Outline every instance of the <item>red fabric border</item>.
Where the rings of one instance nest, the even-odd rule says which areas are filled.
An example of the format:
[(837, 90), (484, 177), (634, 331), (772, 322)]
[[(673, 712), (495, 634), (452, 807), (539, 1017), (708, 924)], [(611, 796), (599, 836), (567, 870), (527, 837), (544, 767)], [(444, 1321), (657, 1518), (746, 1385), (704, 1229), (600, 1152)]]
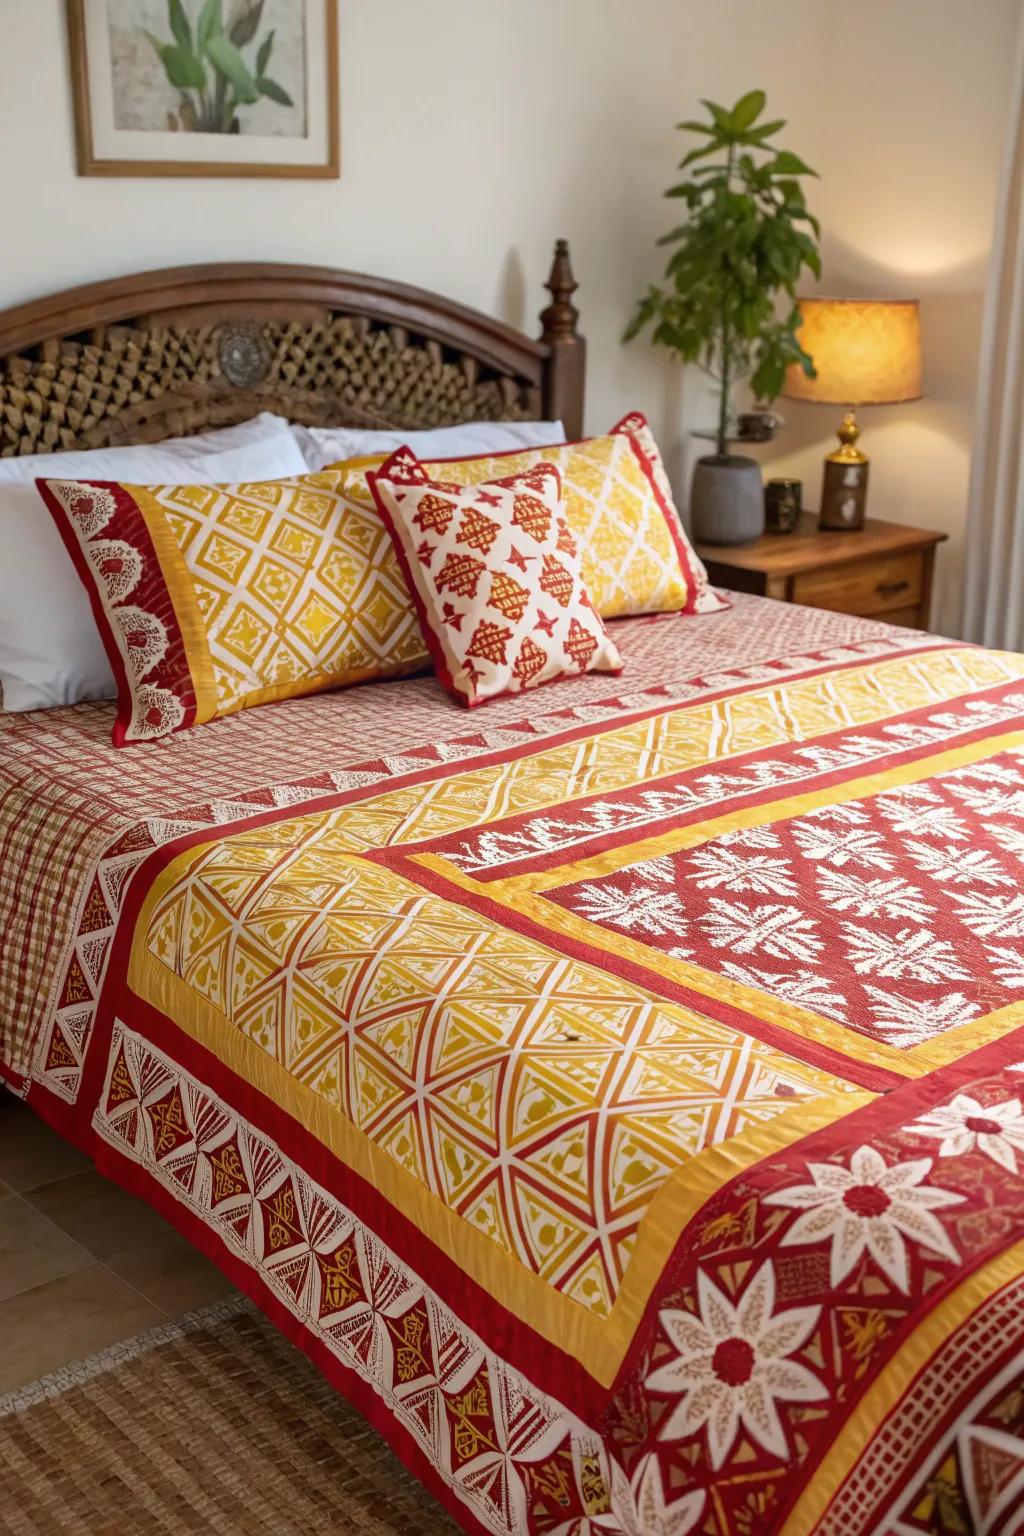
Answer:
[[(158, 555), (139, 507), (122, 483), (80, 480), (71, 482), (113, 494), (117, 512), (103, 531), (103, 538), (123, 538), (142, 557), (143, 569), (138, 588), (138, 606), (160, 618), (168, 633), (168, 652), (153, 673), (154, 686), (165, 688), (181, 701), (185, 711), (182, 723), (164, 735), (191, 727), (196, 720), (197, 702), (184, 641)], [(97, 575), (90, 562), (85, 546), (64, 507), (50, 489), (52, 478), (36, 480), (36, 486), (50, 512), (86, 592), (117, 684), (118, 704), (112, 739), (115, 748), (141, 744), (141, 738), (129, 738), (134, 690)], [(188, 678), (187, 688), (181, 685), (181, 678)]]
[(674, 544), (687, 588), (687, 600), (680, 612), (682, 616), (695, 613), (699, 584), (693, 568), (691, 557), (696, 558), (685, 537), (677, 509), (667, 504), (658, 484), (652, 463), (637, 437), (625, 424), (638, 416), (651, 431), (649, 423), (643, 412), (630, 412), (612, 427), (609, 435), (627, 437), (646, 477), (657, 505), (663, 516)]
[(368, 1383), (339, 1360), (277, 1297), (258, 1272), (233, 1254), (213, 1227), (198, 1218), (145, 1169), (90, 1130), (85, 1134), (86, 1120), (72, 1131), (66, 1121), (52, 1110), (58, 1102), (34, 1087), (27, 1100), (39, 1116), (91, 1158), (100, 1173), (153, 1207), (262, 1311), (276, 1327), (312, 1361), (331, 1384), (351, 1403), (395, 1452), (410, 1472), (438, 1501), (470, 1536), (492, 1536), (442, 1479), (410, 1434)]

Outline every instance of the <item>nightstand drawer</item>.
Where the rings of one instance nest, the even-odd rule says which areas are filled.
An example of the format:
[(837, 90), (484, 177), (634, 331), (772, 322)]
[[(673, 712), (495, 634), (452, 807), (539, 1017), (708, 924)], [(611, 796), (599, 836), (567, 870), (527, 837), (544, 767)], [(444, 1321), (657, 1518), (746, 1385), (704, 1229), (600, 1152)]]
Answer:
[(793, 579), (792, 600), (797, 603), (857, 615), (881, 615), (893, 610), (905, 610), (920, 604), (923, 587), (922, 559), (919, 550), (796, 575)]

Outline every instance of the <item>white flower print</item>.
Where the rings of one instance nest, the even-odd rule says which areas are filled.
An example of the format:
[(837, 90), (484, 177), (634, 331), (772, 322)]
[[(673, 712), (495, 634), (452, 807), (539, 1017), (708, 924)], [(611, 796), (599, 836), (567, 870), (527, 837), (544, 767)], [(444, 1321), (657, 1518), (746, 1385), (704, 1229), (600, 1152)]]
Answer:
[(917, 833), (927, 836), (943, 836), (956, 841), (964, 840), (968, 837), (963, 822), (954, 808), (946, 805), (934, 790), (925, 785), (910, 785), (900, 790), (879, 796), (876, 801), (877, 807), (890, 822), (894, 833), (900, 834)]
[(1001, 790), (994, 786), (953, 785), (950, 786), (955, 794), (977, 814), (1002, 818), (1009, 816), (1017, 818), (1024, 818), (1024, 789), (1019, 788), (1009, 791)]
[(967, 927), (979, 937), (1006, 938), (1024, 938), (1024, 893), (1009, 895), (1002, 893), (973, 891), (964, 894), (952, 893), (960, 908), (959, 915)]
[[(667, 1502), (657, 1453), (651, 1452), (642, 1458), (634, 1471), (631, 1486), (620, 1466), (615, 1464), (612, 1480), (611, 1514), (606, 1517), (596, 1517), (592, 1522), (594, 1531), (610, 1529), (623, 1536), (688, 1536), (702, 1515), (706, 1499), (706, 1492), (700, 1488), (688, 1491)], [(577, 1525), (573, 1520), (572, 1527), (575, 1536)]]
[(685, 932), (686, 920), (683, 907), (674, 892), (657, 890), (640, 882), (624, 886), (588, 884), (581, 889), (577, 911), (594, 922), (611, 924), (628, 931), (639, 929), (648, 935), (659, 936), (666, 934), (680, 935)]
[(839, 911), (852, 911), (859, 917), (904, 917), (921, 922), (935, 909), (918, 890), (899, 877), (865, 879), (850, 872), (825, 868), (821, 871), (817, 879), (818, 892), (823, 901)]
[(887, 871), (893, 867), (893, 854), (884, 846), (880, 833), (867, 828), (836, 826), (808, 822), (794, 825), (793, 836), (803, 856), (818, 863), (829, 863), (840, 869), (851, 862)]
[(639, 876), (674, 886), (676, 873), (676, 869), (673, 859), (666, 855), (662, 855), (633, 866), (633, 872)]
[(808, 1163), (813, 1183), (776, 1191), (766, 1197), (766, 1203), (802, 1211), (783, 1239), (783, 1247), (831, 1240), (830, 1274), (832, 1287), (840, 1286), (866, 1251), (886, 1276), (904, 1293), (909, 1292), (909, 1266), (906, 1238), (954, 1263), (960, 1258), (947, 1233), (931, 1212), (960, 1203), (964, 1196), (923, 1183), (934, 1164), (929, 1158), (889, 1165), (875, 1149), (865, 1145), (853, 1152), (849, 1169), (833, 1163)]
[[(976, 780), (987, 786), (998, 784), (1013, 788), (1020, 787), (1020, 772), (1018, 768), (989, 759), (970, 765), (942, 777), (955, 790), (956, 785), (963, 781)], [(1019, 758), (1020, 753), (1013, 754)]]
[(720, 845), (754, 848), (776, 848), (781, 845), (779, 835), (768, 825), (735, 830), (721, 835), (717, 840)]
[(834, 805), (822, 807), (807, 814), (807, 819), (814, 821), (835, 821), (851, 824), (862, 824), (869, 820), (869, 814), (865, 807), (851, 801)]
[(709, 900), (709, 911), (698, 920), (713, 947), (734, 949), (738, 955), (760, 950), (776, 958), (792, 957), (804, 961), (812, 961), (823, 946), (816, 934), (816, 922), (793, 906), (762, 903), (750, 907), (716, 897)]
[(786, 1437), (776, 1406), (776, 1401), (817, 1402), (828, 1395), (822, 1383), (807, 1367), (788, 1358), (807, 1341), (821, 1311), (818, 1306), (795, 1308), (775, 1314), (775, 1279), (771, 1261), (764, 1263), (734, 1306), (703, 1270), (698, 1272), (699, 1317), (685, 1310), (667, 1309), (659, 1313), (660, 1323), (678, 1355), (649, 1374), (644, 1385), (657, 1392), (682, 1395), (661, 1426), (660, 1438), (670, 1440), (694, 1435), (706, 1426), (711, 1464), (717, 1470), (725, 1463), (742, 1425), (758, 1445), (781, 1459), (789, 1454)]
[(865, 994), (873, 1000), (869, 1005), (878, 1031), (887, 1042), (897, 1047), (908, 1047), (930, 1040), (935, 1034), (968, 1022), (978, 1015), (979, 1005), (958, 992), (922, 1000), (909, 998), (865, 983)]
[(765, 992), (801, 1007), (830, 1013), (845, 1010), (846, 1001), (842, 994), (834, 990), (833, 985), (827, 978), (805, 969), (787, 972), (774, 972), (759, 968), (741, 966), (730, 960), (722, 963), (722, 971), (732, 979), (746, 986)]
[(1024, 952), (1000, 945), (985, 945), (987, 957), (995, 975), (1008, 986), (1017, 987), (1024, 987)]
[(991, 835), (1003, 850), (1024, 860), (1024, 829), (1010, 826), (1004, 826), (997, 823), (983, 823), (984, 830)]
[(691, 855), (692, 870), (687, 876), (701, 889), (723, 888), (727, 890), (742, 891), (746, 890), (761, 894), (788, 896), (796, 895), (798, 889), (785, 859), (761, 854), (740, 854), (717, 843), (713, 843)]
[(951, 944), (938, 938), (928, 930), (901, 929), (895, 936), (861, 928), (851, 923), (843, 923), (843, 934), (848, 944), (847, 957), (859, 975), (871, 974), (894, 978), (906, 978), (927, 983), (935, 983), (945, 980), (967, 980), (970, 975), (957, 958)]
[(910, 857), (921, 871), (937, 881), (958, 884), (978, 883), (991, 885), (1012, 884), (1012, 879), (1002, 868), (994, 857), (983, 849), (971, 847), (957, 847), (951, 844), (934, 846), (909, 838), (904, 845)]
[(983, 1107), (975, 1098), (961, 1092), (948, 1105), (938, 1106), (914, 1122), (909, 1129), (920, 1136), (939, 1137), (938, 1157), (946, 1157), (966, 1154), (976, 1149), (1012, 1173), (1018, 1172), (1017, 1151), (1024, 1151), (1024, 1114), (1020, 1099), (1010, 1099), (998, 1104)]

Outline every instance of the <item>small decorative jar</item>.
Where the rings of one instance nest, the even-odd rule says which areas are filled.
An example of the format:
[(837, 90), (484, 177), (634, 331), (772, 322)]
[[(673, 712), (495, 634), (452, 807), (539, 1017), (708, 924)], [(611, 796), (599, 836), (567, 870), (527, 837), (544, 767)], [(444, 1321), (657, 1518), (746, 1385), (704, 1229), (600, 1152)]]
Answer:
[(767, 482), (765, 489), (766, 532), (777, 534), (791, 534), (797, 530), (802, 512), (802, 482), (794, 479), (774, 479)]

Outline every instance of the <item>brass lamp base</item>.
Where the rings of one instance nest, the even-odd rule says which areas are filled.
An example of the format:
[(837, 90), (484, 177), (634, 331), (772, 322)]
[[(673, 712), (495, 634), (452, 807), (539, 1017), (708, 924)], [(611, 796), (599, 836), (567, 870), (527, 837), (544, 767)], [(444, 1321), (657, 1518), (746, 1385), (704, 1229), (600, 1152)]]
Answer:
[(864, 524), (870, 459), (856, 446), (860, 433), (852, 406), (847, 412), (838, 431), (840, 447), (826, 456), (818, 526), (823, 530), (852, 531), (861, 528)]

